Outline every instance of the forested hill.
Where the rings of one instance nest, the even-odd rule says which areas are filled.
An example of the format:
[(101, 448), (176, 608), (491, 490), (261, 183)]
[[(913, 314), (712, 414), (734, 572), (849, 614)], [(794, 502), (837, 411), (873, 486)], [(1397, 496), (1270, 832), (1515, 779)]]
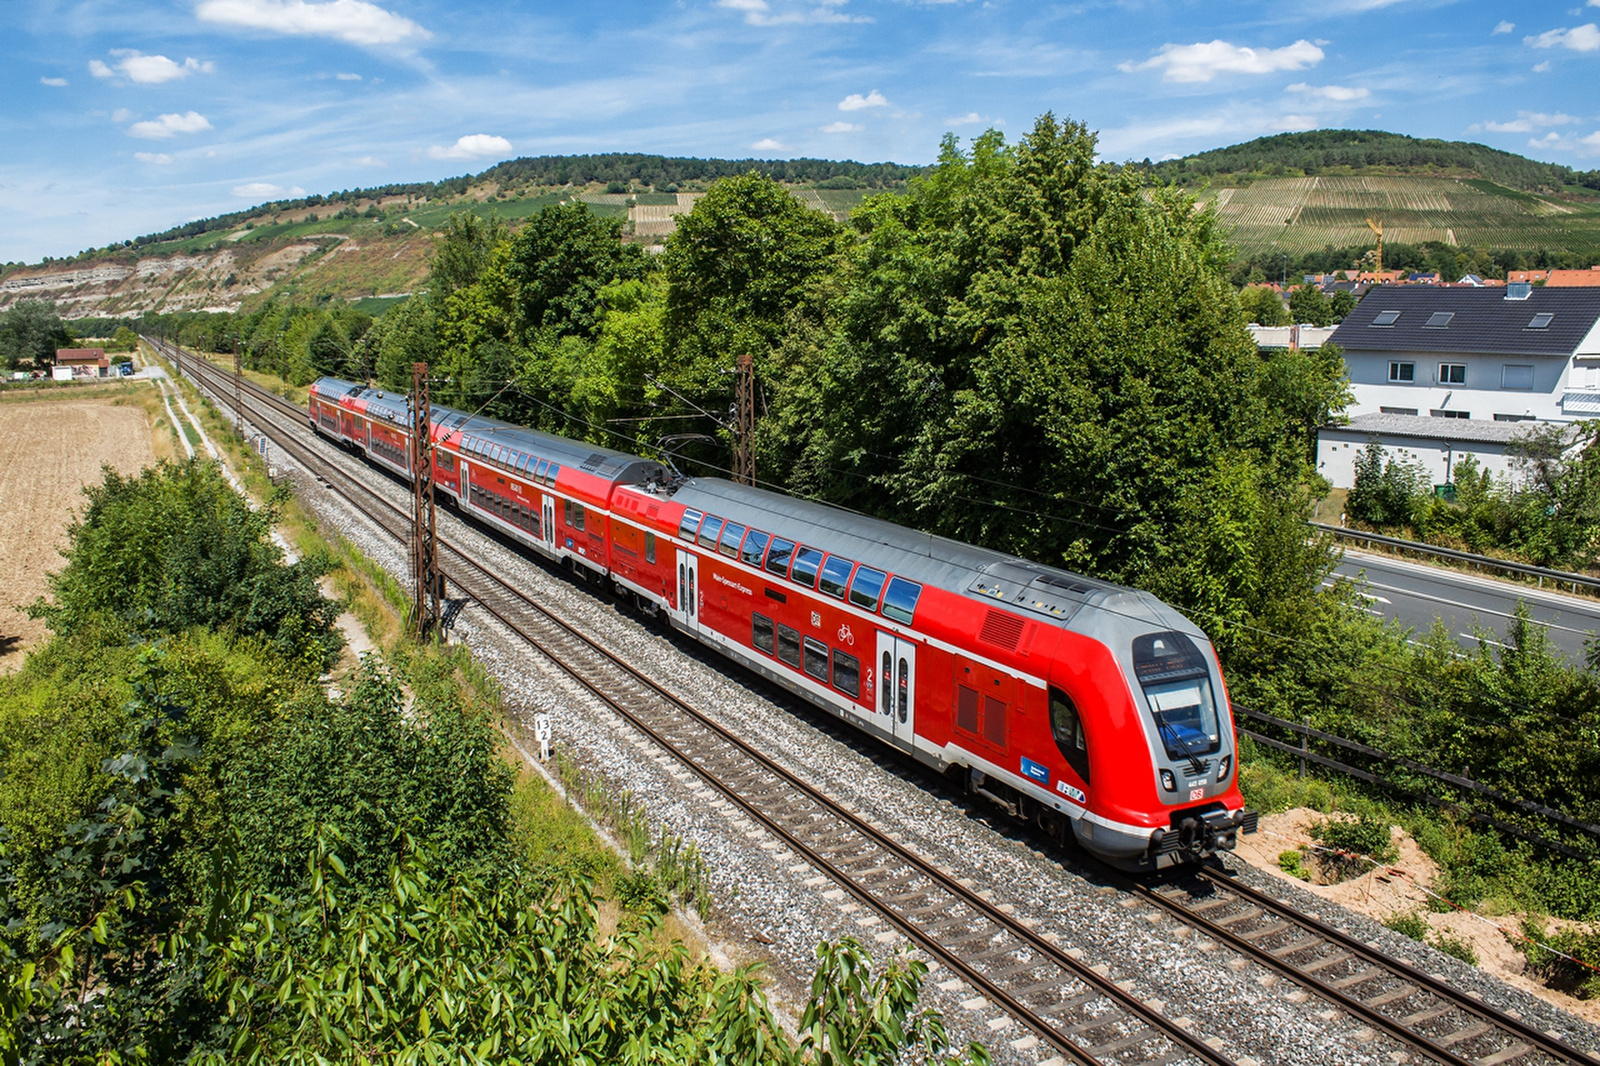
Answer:
[(1600, 171), (1579, 172), (1562, 165), (1545, 163), (1476, 143), (1418, 138), (1376, 130), (1316, 130), (1307, 132), (1279, 134), (1154, 165), (1155, 174), (1169, 181), (1189, 182), (1202, 178), (1249, 175), (1276, 176), (1376, 169), (1389, 173), (1462, 174), (1483, 178), (1514, 189), (1549, 192), (1574, 184), (1600, 190)]

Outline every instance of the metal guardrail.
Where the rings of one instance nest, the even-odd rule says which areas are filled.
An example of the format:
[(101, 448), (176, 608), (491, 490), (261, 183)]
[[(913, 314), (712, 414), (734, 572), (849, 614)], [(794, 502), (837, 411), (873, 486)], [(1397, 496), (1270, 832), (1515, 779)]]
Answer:
[(1600, 579), (1587, 575), (1538, 567), (1404, 539), (1316, 522), (1307, 522), (1310, 527), (1339, 538), (1447, 559), (1487, 569), (1536, 578), (1540, 588), (1547, 579), (1557, 585), (1570, 585), (1575, 591), (1580, 587), (1600, 592)]

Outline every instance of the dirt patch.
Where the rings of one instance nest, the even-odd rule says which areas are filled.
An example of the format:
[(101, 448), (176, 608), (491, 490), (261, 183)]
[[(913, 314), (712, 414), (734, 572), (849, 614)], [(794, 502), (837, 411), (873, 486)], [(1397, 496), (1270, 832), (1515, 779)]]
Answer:
[(7, 459), (0, 467), (0, 558), (5, 560), (4, 590), (0, 592), (0, 673), (12, 673), (21, 666), (27, 650), (37, 644), (46, 632), (44, 625), (17, 610), (46, 591), (46, 575), (63, 565), (59, 550), (67, 545), (67, 528), (83, 506), (82, 486), (100, 481), (103, 462), (127, 475), (155, 462), (151, 422), (144, 408), (138, 404), (118, 405), (108, 398), (43, 399), (0, 403), (0, 451)]
[(1368, 868), (1364, 874), (1336, 884), (1305, 883), (1285, 872), (1279, 864), (1279, 854), (1313, 844), (1309, 827), (1326, 817), (1317, 811), (1299, 808), (1279, 814), (1262, 816), (1259, 834), (1241, 837), (1236, 855), (1259, 869), (1295, 883), (1314, 894), (1382, 922), (1398, 914), (1416, 914), (1429, 925), (1431, 938), (1442, 934), (1471, 945), (1477, 955), (1479, 968), (1518, 988), (1544, 999), (1594, 1024), (1600, 1024), (1600, 1001), (1577, 999), (1552, 990), (1525, 975), (1525, 960), (1508, 937), (1519, 935), (1520, 920), (1513, 916), (1486, 916), (1463, 910), (1435, 913), (1428, 911), (1430, 896), (1423, 888), (1432, 884), (1439, 869), (1410, 836), (1395, 827), (1390, 832), (1399, 857), (1392, 865)]

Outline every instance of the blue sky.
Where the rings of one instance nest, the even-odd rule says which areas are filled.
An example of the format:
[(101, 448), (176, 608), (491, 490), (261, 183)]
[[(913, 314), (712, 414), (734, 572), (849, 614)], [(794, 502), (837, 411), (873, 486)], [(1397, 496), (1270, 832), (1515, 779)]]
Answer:
[(460, 0), (7, 0), (0, 4), (0, 262), (61, 256), (281, 196), (465, 174), (518, 155), (629, 150), (718, 157), (818, 157), (930, 162), (945, 131), (968, 138), (993, 125), (1015, 139), (1046, 109), (1088, 123), (1107, 159), (1163, 158), (1283, 131), (1327, 127), (1379, 128), (1419, 136), (1465, 139), (1587, 169), (1600, 163), (1600, 0), (1554, 5), (1435, 0), (1326, 0), (1313, 4), (1141, 1), (1054, 4), (999, 0), (681, 0), (566, 3)]

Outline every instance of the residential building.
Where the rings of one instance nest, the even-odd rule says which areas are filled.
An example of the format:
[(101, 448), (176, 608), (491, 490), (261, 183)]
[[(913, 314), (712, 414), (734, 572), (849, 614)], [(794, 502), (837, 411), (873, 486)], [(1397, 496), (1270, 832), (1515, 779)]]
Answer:
[(1600, 288), (1554, 288), (1512, 284), (1504, 288), (1389, 286), (1374, 289), (1342, 322), (1330, 340), (1343, 351), (1354, 401), (1346, 414), (1388, 413), (1463, 419), (1572, 421), (1600, 415)]
[(1329, 338), (1343, 352), (1353, 400), (1346, 410), (1348, 425), (1326, 427), (1319, 433), (1318, 468), (1337, 488), (1352, 485), (1354, 457), (1368, 440), (1377, 439), (1391, 458), (1423, 463), (1441, 484), (1450, 480), (1455, 464), (1470, 453), (1484, 467), (1501, 474), (1509, 471), (1508, 447), (1534, 423), (1569, 423), (1600, 416), (1600, 287), (1535, 287), (1524, 281), (1501, 288), (1402, 285), (1375, 287)]
[(109, 361), (103, 349), (97, 348), (85, 349), (57, 349), (54, 364), (59, 378), (61, 369), (71, 369), (71, 377), (106, 377), (109, 372)]
[(1549, 271), (1545, 283), (1546, 287), (1589, 287), (1600, 286), (1600, 264), (1586, 269), (1554, 269)]

